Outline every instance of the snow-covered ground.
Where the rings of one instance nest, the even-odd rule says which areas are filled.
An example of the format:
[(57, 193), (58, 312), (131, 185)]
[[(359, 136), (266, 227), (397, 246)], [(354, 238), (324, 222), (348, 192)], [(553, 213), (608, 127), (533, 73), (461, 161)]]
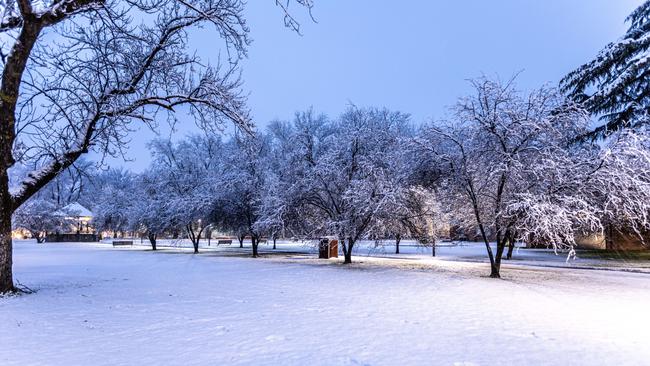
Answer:
[[(414, 240), (403, 240), (400, 246), (400, 254), (395, 254), (395, 248), (394, 241), (390, 240), (379, 242), (363, 240), (357, 243), (352, 251), (358, 260), (387, 259), (413, 260), (422, 263), (444, 261), (455, 261), (488, 263), (485, 246), (482, 242), (441, 241), (436, 244), (436, 259), (432, 258), (431, 247), (419, 245)], [(600, 269), (640, 272), (650, 272), (650, 260), (639, 260), (635, 258), (634, 253), (624, 252), (610, 253), (616, 260), (608, 260), (601, 258), (593, 253), (578, 250), (577, 257), (567, 261), (567, 253), (555, 252), (550, 249), (529, 249), (517, 247), (514, 252), (512, 260), (503, 262), (506, 268), (513, 266), (531, 266)], [(260, 252), (269, 254), (278, 252), (317, 255), (317, 241), (305, 241), (277, 240), (277, 250), (272, 250), (272, 242), (260, 245)], [(201, 251), (214, 251), (228, 253), (251, 253), (250, 241), (246, 240), (241, 250), (236, 239), (229, 245), (216, 245), (218, 240), (212, 240), (208, 246), (208, 240), (200, 240)], [(158, 240), (159, 248), (188, 249), (193, 246), (189, 240)], [(149, 248), (148, 240), (134, 239), (134, 246)], [(112, 243), (113, 239), (107, 239), (103, 242), (107, 244)], [(493, 242), (493, 252), (496, 248)]]
[(313, 255), (295, 254), (288, 243), (284, 247), (286, 254), (256, 259), (248, 258), (235, 248), (211, 250), (196, 256), (185, 250), (167, 249), (156, 254), (141, 247), (116, 248), (103, 244), (37, 244), (23, 241), (15, 245), (15, 271), (17, 279), (37, 293), (0, 299), (0, 365), (220, 365), (224, 364), (269, 365), (412, 365), (640, 365), (650, 363), (650, 317), (646, 316), (650, 297), (650, 275), (639, 273), (548, 268), (518, 265), (504, 269), (504, 280), (485, 279), (486, 264), (446, 259), (424, 259), (429, 253), (412, 246), (406, 260), (393, 260), (389, 254), (367, 256), (361, 251), (354, 266), (341, 266), (337, 260), (316, 260)]

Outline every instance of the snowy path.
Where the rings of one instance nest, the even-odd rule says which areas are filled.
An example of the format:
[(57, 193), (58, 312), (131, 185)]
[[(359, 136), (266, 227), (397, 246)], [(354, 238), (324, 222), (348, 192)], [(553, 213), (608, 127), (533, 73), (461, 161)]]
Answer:
[(222, 364), (267, 365), (394, 365), (399, 364), (464, 365), (533, 364), (558, 365), (649, 365), (650, 318), (646, 314), (650, 298), (650, 275), (599, 271), (579, 271), (529, 268), (508, 270), (505, 280), (484, 279), (485, 265), (445, 261), (433, 269), (376, 266), (370, 262), (346, 268), (331, 262), (306, 259), (253, 259), (206, 254), (158, 253), (80, 244), (52, 244), (41, 246), (22, 242), (16, 246), (15, 265), (18, 280), (39, 291), (32, 295), (0, 299), (0, 365), (217, 365)]

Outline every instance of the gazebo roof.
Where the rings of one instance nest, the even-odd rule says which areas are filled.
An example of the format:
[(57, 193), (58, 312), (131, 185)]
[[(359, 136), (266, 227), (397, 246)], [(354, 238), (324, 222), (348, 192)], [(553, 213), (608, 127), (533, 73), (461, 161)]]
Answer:
[(59, 215), (63, 216), (84, 217), (94, 217), (94, 214), (88, 209), (82, 205), (77, 202), (75, 202), (67, 205), (58, 211)]

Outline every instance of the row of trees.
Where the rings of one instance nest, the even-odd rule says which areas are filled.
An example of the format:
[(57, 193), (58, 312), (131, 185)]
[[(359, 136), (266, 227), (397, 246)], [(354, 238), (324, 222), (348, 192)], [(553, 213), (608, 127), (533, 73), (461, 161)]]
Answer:
[(597, 143), (579, 138), (588, 132), (589, 113), (554, 89), (545, 87), (526, 93), (517, 90), (513, 81), (503, 82), (480, 78), (473, 81), (474, 94), (458, 100), (449, 119), (414, 128), (407, 114), (384, 109), (351, 107), (336, 120), (308, 111), (296, 114), (293, 121), (274, 121), (263, 134), (240, 134), (227, 141), (215, 135), (195, 135), (176, 143), (158, 139), (149, 144), (154, 159), (149, 170), (137, 175), (122, 171), (105, 172), (104, 185), (94, 196), (99, 198), (97, 225), (103, 229), (145, 232), (155, 249), (155, 239), (163, 232), (184, 231), (198, 252), (198, 241), (205, 230), (216, 229), (252, 239), (253, 257), (258, 255), (259, 238), (338, 236), (347, 263), (351, 263), (353, 246), (361, 239), (414, 237), (432, 243), (443, 228), (453, 227), (470, 232), (477, 231), (485, 246), (491, 265), (491, 277), (499, 277), (502, 258), (511, 256), (514, 243), (519, 240), (545, 245), (560, 251), (572, 250), (578, 238), (612, 228), (636, 234), (642, 241), (650, 225), (650, 136), (645, 129), (620, 131)]
[(194, 243), (194, 250), (198, 253), (198, 241), (204, 231), (215, 229), (229, 232), (239, 237), (251, 236), (253, 256), (257, 256), (260, 237), (317, 237), (323, 235), (336, 235), (340, 238), (347, 262), (351, 262), (352, 249), (359, 239), (410, 236), (424, 239), (433, 213), (430, 191), (415, 183), (408, 167), (407, 151), (401, 145), (414, 134), (406, 115), (377, 109), (351, 109), (335, 121), (309, 111), (298, 114), (293, 122), (273, 122), (265, 134), (242, 134), (224, 142), (217, 136), (195, 135), (176, 143), (157, 139), (150, 144), (153, 160), (150, 168), (138, 175), (122, 171), (112, 171), (101, 175), (104, 186), (98, 195), (95, 224), (101, 229), (138, 231), (146, 234), (155, 249), (155, 237), (164, 232), (183, 231)]

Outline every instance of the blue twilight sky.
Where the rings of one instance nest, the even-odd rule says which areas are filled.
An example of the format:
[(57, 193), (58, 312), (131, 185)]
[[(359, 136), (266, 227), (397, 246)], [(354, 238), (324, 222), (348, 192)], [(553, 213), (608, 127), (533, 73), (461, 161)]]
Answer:
[[(253, 42), (249, 50), (249, 58), (243, 62), (244, 87), (249, 94), (249, 105), (256, 123), (262, 127), (272, 119), (291, 119), (295, 111), (312, 107), (317, 111), (337, 116), (350, 103), (360, 106), (383, 106), (410, 113), (416, 123), (442, 117), (447, 106), (470, 90), (466, 79), (483, 74), (507, 78), (523, 70), (518, 80), (520, 88), (533, 88), (545, 83), (556, 84), (563, 75), (591, 58), (607, 43), (621, 36), (627, 28), (623, 20), (642, 0), (463, 0), (448, 1), (328, 0), (316, 0), (313, 14), (318, 23), (313, 23), (302, 8), (294, 6), (293, 10), (302, 25), (302, 37), (283, 27), (283, 16), (272, 0), (250, 0), (245, 11)], [(146, 143), (153, 137), (149, 131), (134, 132), (128, 155), (130, 162), (114, 160), (109, 163), (140, 171), (150, 163)], [(192, 44), (198, 45), (201, 57), (217, 60), (221, 44), (214, 33), (207, 27), (192, 35)], [(197, 130), (189, 120), (174, 133), (176, 139)], [(170, 135), (168, 127), (161, 130), (162, 138)]]

